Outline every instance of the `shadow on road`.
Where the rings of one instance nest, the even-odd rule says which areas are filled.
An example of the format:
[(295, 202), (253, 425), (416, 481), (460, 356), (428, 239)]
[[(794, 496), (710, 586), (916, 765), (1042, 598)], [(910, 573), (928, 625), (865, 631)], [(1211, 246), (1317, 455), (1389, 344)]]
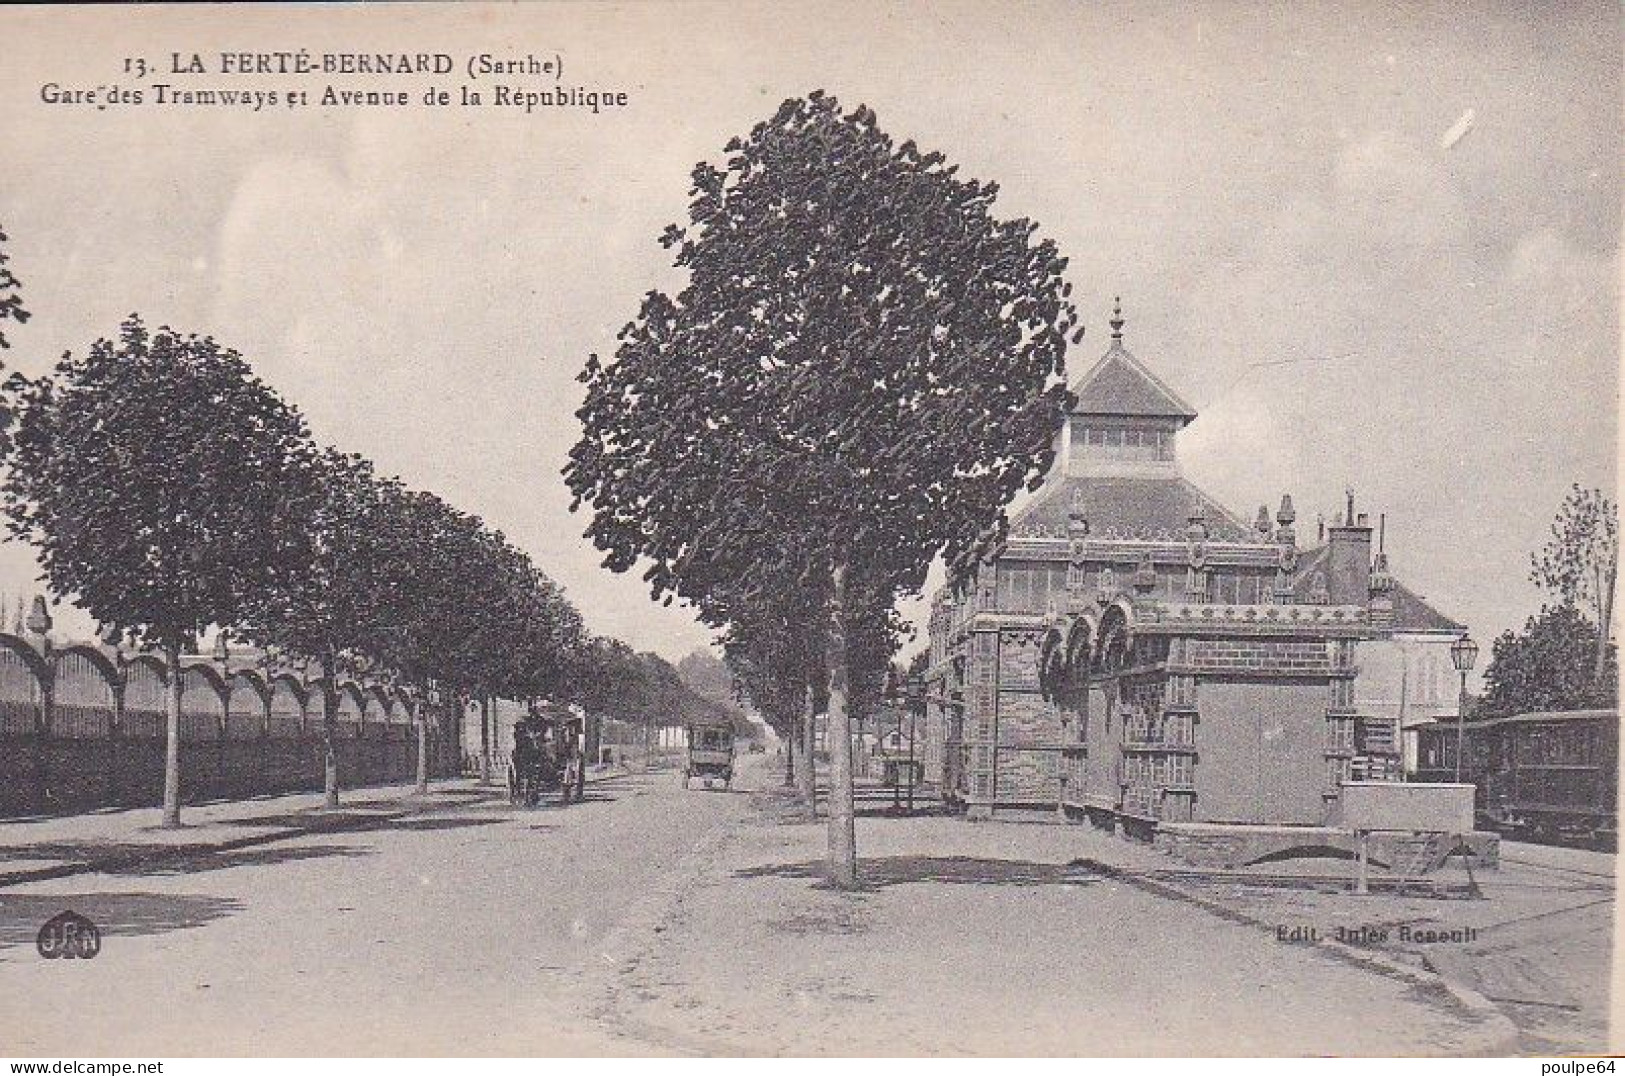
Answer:
[[(859, 860), (859, 874), (863, 889), (875, 890), (903, 884), (930, 883), (1023, 886), (1061, 885), (1082, 886), (1096, 882), (1088, 873), (1070, 865), (964, 857), (898, 856)], [(826, 872), (823, 862), (803, 862), (742, 869), (733, 873), (739, 878), (783, 877), (813, 879), (824, 883)]]
[[(354, 857), (371, 854), (368, 849), (339, 845), (312, 845), (283, 848), (256, 847), (222, 850), (204, 846), (159, 846), (128, 843), (84, 841), (37, 845), (16, 849), (2, 849), (0, 853), (15, 853), (10, 857), (34, 860), (56, 860), (66, 864), (94, 864), (98, 873), (121, 876), (162, 876), (228, 869), (241, 866), (271, 865), (302, 860), (333, 857)], [(270, 844), (269, 840), (256, 843)]]
[(497, 819), (460, 817), (431, 817), (402, 813), (380, 815), (359, 813), (342, 808), (336, 811), (300, 812), (252, 817), (235, 821), (234, 825), (295, 830), (295, 835), (361, 833), (390, 830), (404, 830), (408, 831), (454, 829), (495, 824)]
[[(316, 858), (370, 854), (364, 849), (335, 845), (280, 849), (262, 847), (304, 837), (354, 835), (383, 832), (428, 833), (495, 825), (512, 820), (516, 813), (502, 789), (440, 789), (430, 794), (442, 800), (360, 799), (347, 801), (337, 809), (301, 809), (230, 819), (191, 828), (186, 839), (142, 841), (99, 839), (46, 841), (0, 846), (0, 862), (49, 863), (53, 866), (24, 870), (30, 880), (91, 872), (135, 876), (176, 874), (254, 865), (267, 865)], [(627, 778), (617, 776), (593, 783), (581, 803), (614, 802), (616, 786), (627, 787)], [(246, 837), (232, 836), (225, 827), (266, 830)], [(541, 810), (561, 810), (564, 805), (543, 803)], [(21, 876), (0, 883), (14, 884)]]
[(230, 869), (238, 867), (271, 866), (280, 864), (327, 858), (357, 858), (373, 854), (370, 849), (340, 845), (308, 845), (282, 848), (260, 848), (223, 852), (200, 851), (193, 855), (178, 852), (171, 856), (109, 870), (103, 873), (124, 876), (156, 876), (177, 875)]
[(240, 866), (265, 865), (332, 856), (356, 856), (369, 852), (336, 844), (272, 849), (263, 846), (313, 835), (323, 836), (371, 833), (383, 831), (429, 832), (498, 824), (499, 818), (444, 818), (398, 815), (372, 815), (338, 812), (298, 812), (240, 820), (233, 824), (271, 829), (269, 833), (233, 840), (230, 847), (183, 843), (170, 844), (104, 840), (45, 842), (0, 847), (0, 861), (56, 861), (73, 874), (93, 869), (100, 873), (134, 876), (186, 873)]
[(76, 841), (38, 842), (24, 845), (0, 846), (0, 862), (47, 860), (78, 862), (93, 858), (123, 860), (151, 854), (154, 846), (146, 843), (109, 841), (83, 840)]
[(60, 911), (71, 910), (87, 917), (107, 936), (144, 936), (201, 926), (240, 911), (243, 903), (233, 899), (208, 896), (149, 893), (48, 894), (0, 894), (0, 949), (33, 944), (41, 926)]
[(911, 813), (906, 807), (899, 807), (886, 800), (884, 804), (876, 802), (860, 803), (855, 807), (854, 816), (858, 818), (896, 818), (943, 817), (958, 816), (957, 812), (937, 803), (927, 804), (916, 803)]

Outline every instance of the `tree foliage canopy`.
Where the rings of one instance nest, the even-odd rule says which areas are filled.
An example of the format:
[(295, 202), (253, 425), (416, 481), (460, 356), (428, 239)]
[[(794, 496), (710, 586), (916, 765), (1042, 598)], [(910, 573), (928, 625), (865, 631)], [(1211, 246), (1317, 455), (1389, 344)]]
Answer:
[(735, 712), (696, 691), (684, 679), (678, 668), (654, 653), (634, 651), (620, 640), (597, 637), (590, 640), (581, 655), (575, 677), (576, 699), (590, 713), (609, 716), (641, 726), (680, 726), (695, 721), (729, 722)]
[(1546, 545), (1531, 557), (1531, 580), (1549, 592), (1557, 602), (1588, 614), (1602, 630), (1594, 634), (1591, 670), (1595, 679), (1612, 678), (1606, 671), (1605, 647), (1611, 630), (1618, 555), (1618, 519), (1616, 506), (1598, 490), (1587, 490), (1576, 484), (1567, 495), (1551, 528), (1551, 536)]
[(122, 326), (117, 340), (100, 340), (82, 357), (65, 356), (52, 375), (13, 386), (18, 417), (3, 489), (12, 533), (35, 542), (53, 591), (74, 598), (96, 619), (154, 645), (183, 645), (211, 626), (237, 623), (256, 591), (275, 589), (303, 570), (302, 542), (288, 508), (305, 500), (307, 433), (302, 416), (254, 376), (241, 356), (206, 337), (183, 336), (164, 327), (152, 332), (134, 315)]
[(1533, 711), (1597, 708), (1617, 706), (1617, 652), (1611, 643), (1606, 648), (1605, 675), (1600, 679), (1592, 675), (1592, 660), (1599, 640), (1596, 626), (1571, 603), (1544, 608), (1538, 615), (1529, 618), (1521, 632), (1506, 631), (1493, 643), (1492, 658), (1485, 672), (1485, 693), (1480, 713), (1489, 718)]
[(650, 292), (610, 364), (588, 360), (582, 436), (565, 471), (577, 503), (590, 502), (596, 512), (588, 530), (612, 569), (627, 570), (644, 557), (654, 594), (704, 600), (713, 588), (774, 557), (800, 573), (855, 556), (879, 591), (919, 586), (937, 553), (960, 562), (986, 543), (1010, 497), (1046, 472), (1068, 399), (1061, 377), (1067, 335), (1077, 327), (1060, 256), (1029, 220), (999, 221), (990, 214), (997, 187), (960, 179), (940, 155), (893, 142), (865, 107), (843, 116), (835, 99), (818, 94), (785, 102), (774, 117), (728, 145), (725, 165), (695, 167), (688, 225), (670, 227), (664, 237), (690, 281), (676, 297)]
[[(30, 315), (23, 305), (20, 290), (22, 285), (9, 268), (8, 263), (9, 259), (3, 245), (9, 240), (2, 227), (0, 229), (0, 324), (10, 319), (20, 324), (26, 323)], [(0, 330), (0, 349), (8, 348), (10, 343), (4, 332)]]

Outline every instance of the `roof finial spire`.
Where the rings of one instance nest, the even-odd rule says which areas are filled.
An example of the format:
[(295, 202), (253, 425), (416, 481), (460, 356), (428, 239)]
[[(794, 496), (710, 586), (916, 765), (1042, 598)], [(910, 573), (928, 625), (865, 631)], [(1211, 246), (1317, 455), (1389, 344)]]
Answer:
[(1122, 341), (1122, 328), (1125, 323), (1121, 310), (1121, 302), (1120, 297), (1114, 297), (1114, 306), (1113, 315), (1109, 323), (1112, 328), (1112, 340), (1117, 341)]

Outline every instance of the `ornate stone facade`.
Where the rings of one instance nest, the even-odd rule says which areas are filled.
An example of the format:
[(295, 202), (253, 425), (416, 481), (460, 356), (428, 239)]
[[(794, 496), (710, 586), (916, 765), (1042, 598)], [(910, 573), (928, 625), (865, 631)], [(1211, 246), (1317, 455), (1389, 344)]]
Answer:
[(1395, 721), (1355, 710), (1356, 644), (1392, 632), (1393, 586), (1383, 557), (1372, 575), (1372, 530), (1352, 502), (1310, 549), (1300, 546), (1291, 496), (1250, 522), (1232, 514), (1183, 478), (1176, 453), (1177, 435), (1197, 414), (1123, 347), (1120, 311), (1108, 352), (1073, 386), (1079, 401), (1061, 434), (1055, 472), (1038, 498), (1012, 520), (1011, 537), (960, 592), (938, 593), (931, 618), (926, 721), (927, 765), (941, 777), (945, 794), (976, 818), (1002, 806), (1043, 806), (1144, 827), (1168, 821), (1321, 824), (1331, 817), (1342, 780), (1397, 777)]

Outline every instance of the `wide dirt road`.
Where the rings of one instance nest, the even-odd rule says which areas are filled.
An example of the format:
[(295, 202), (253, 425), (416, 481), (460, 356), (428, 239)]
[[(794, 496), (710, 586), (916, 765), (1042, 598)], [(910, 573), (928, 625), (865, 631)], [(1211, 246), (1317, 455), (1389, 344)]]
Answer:
[[(1444, 998), (1273, 939), (1181, 903), (1077, 872), (1068, 863), (1105, 839), (1076, 827), (965, 823), (957, 819), (864, 817), (858, 830), (870, 889), (857, 895), (832, 892), (817, 880), (824, 827), (787, 818), (782, 799), (750, 791), (773, 779), (752, 756), (734, 793), (683, 791), (674, 773), (618, 778), (590, 787), (588, 803), (520, 812), (463, 782), (417, 800), (360, 792), (312, 833), (232, 852), (200, 853), (160, 864), (0, 888), (0, 1056), (357, 1055), (608, 1053), (1457, 1053), (1479, 1045), (1482, 1031)], [(107, 934), (94, 961), (41, 960), (32, 941), (40, 923), (67, 907), (91, 917)]]
[[(425, 810), (400, 817), (398, 802), (370, 803), (365, 792), (353, 793), (333, 830), (234, 853), (200, 855), (182, 862), (0, 889), (0, 1056), (492, 1054), (633, 1051), (575, 1013), (604, 961), (675, 862), (749, 809), (744, 795), (680, 791), (676, 775), (662, 773), (589, 785), (586, 803), (521, 812), (463, 786), (432, 793)], [(88, 915), (105, 933), (103, 952), (93, 961), (41, 960), (33, 943), (39, 924), (66, 907)]]

